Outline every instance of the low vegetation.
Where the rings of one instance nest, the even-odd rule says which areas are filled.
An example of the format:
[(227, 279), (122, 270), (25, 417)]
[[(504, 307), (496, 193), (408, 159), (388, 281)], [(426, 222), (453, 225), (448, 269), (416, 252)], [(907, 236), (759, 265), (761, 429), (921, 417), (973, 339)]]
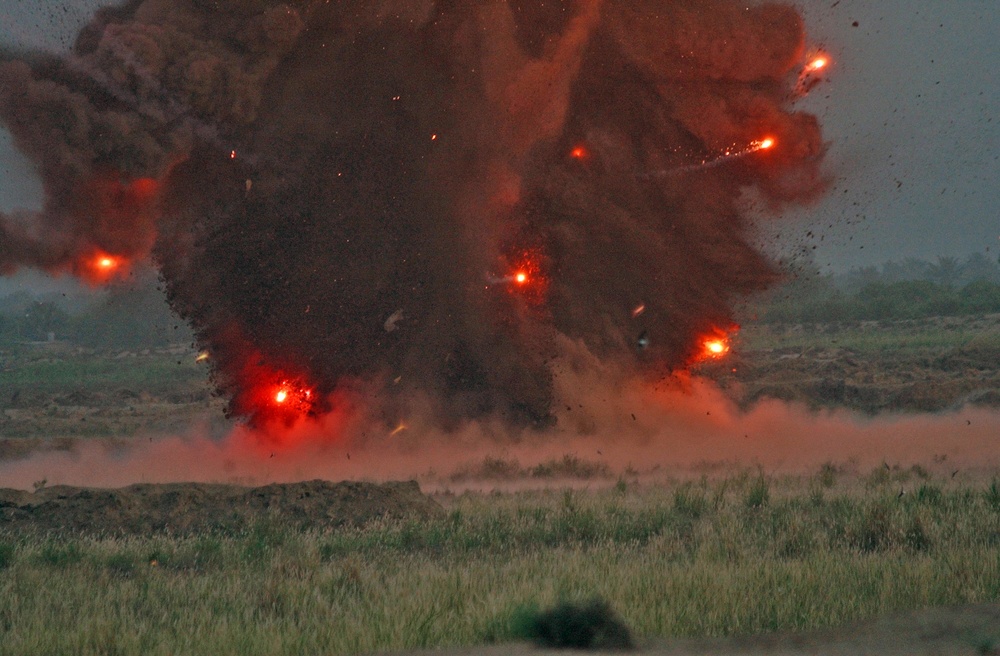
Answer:
[[(571, 606), (602, 598), (639, 637), (739, 635), (823, 627), (909, 608), (1000, 600), (1000, 484), (938, 480), (924, 469), (882, 468), (857, 476), (830, 464), (808, 479), (771, 478), (754, 472), (658, 487), (624, 483), (599, 491), (550, 490), (512, 494), (470, 494), (439, 497), (447, 512), (440, 519), (380, 521), (361, 527), (319, 533), (295, 531), (278, 522), (262, 522), (240, 532), (210, 531), (183, 537), (160, 534), (142, 537), (0, 533), (0, 654), (71, 653), (351, 654), (435, 646), (489, 643), (538, 634), (540, 613), (525, 615), (525, 608), (563, 608), (554, 627), (574, 623)], [(535, 634), (525, 632), (525, 618), (535, 622)]]

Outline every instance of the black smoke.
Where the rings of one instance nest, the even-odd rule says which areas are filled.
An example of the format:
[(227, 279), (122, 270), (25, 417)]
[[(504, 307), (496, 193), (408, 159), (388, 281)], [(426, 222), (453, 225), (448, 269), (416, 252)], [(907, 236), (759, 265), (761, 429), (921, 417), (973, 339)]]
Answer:
[[(730, 0), (374, 0), (277, 2), (270, 0), (134, 0), (98, 13), (66, 55), (8, 56), (0, 66), (0, 117), (43, 177), (46, 199), (41, 213), (0, 217), (0, 271), (27, 266), (84, 273), (95, 252), (152, 261), (159, 267), (172, 307), (193, 325), (201, 346), (212, 353), (215, 381), (237, 415), (266, 417), (266, 390), (288, 379), (326, 398), (339, 389), (364, 386), (393, 417), (416, 397), (430, 403), (444, 424), (489, 414), (520, 425), (549, 423), (558, 336), (570, 337), (598, 355), (644, 371), (667, 371), (688, 362), (702, 333), (730, 326), (735, 301), (776, 281), (777, 269), (751, 244), (745, 206), (748, 189), (776, 206), (808, 199), (818, 191), (822, 143), (817, 120), (791, 109), (795, 73), (804, 52), (803, 22), (791, 6)], [(757, 142), (766, 134), (778, 147), (705, 168), (696, 163)], [(524, 286), (510, 279), (520, 269), (531, 273)]]

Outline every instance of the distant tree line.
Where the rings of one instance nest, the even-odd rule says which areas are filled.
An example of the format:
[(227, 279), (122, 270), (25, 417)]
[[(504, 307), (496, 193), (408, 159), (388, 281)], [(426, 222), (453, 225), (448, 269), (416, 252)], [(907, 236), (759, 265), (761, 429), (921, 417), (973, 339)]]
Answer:
[(92, 348), (152, 348), (191, 340), (191, 333), (185, 324), (172, 313), (154, 284), (146, 283), (140, 284), (133, 283), (116, 285), (84, 302), (77, 299), (65, 299), (57, 294), (34, 295), (23, 290), (0, 298), (0, 344), (46, 341), (50, 338)]
[(1000, 264), (979, 252), (963, 260), (948, 256), (930, 262), (912, 258), (899, 262), (888, 262), (880, 266), (862, 267), (840, 275), (824, 274), (810, 261), (800, 261), (788, 266), (789, 281), (766, 301), (759, 316), (765, 322), (820, 322), (864, 320), (911, 319), (935, 316), (950, 316), (1000, 313)]

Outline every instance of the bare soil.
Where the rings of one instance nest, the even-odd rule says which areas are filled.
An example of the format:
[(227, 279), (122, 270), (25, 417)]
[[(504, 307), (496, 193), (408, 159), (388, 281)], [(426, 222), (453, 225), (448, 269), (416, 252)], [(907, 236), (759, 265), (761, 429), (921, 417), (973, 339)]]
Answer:
[(347, 525), (358, 526), (383, 517), (423, 519), (440, 515), (444, 511), (437, 503), (422, 493), (415, 481), (379, 484), (352, 482), (333, 483), (317, 480), (291, 484), (275, 484), (254, 488), (213, 484), (139, 484), (120, 489), (100, 489), (57, 486), (43, 488), (32, 493), (19, 490), (0, 489), (0, 530), (118, 535), (159, 533), (184, 534), (215, 530), (238, 531), (264, 520), (300, 529), (324, 529)]

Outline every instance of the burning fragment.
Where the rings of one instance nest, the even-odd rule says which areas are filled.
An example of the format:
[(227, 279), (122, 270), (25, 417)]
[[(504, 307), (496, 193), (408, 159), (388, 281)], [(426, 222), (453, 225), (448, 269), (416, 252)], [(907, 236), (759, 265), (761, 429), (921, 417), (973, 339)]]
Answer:
[(708, 333), (701, 338), (700, 345), (700, 349), (696, 352), (692, 358), (692, 363), (698, 363), (713, 360), (717, 360), (726, 356), (731, 351), (732, 336), (739, 330), (738, 326), (733, 325), (727, 330), (716, 328), (713, 327)]
[[(0, 118), (42, 176), (46, 202), (38, 214), (0, 215), (0, 273), (30, 266), (102, 281), (95, 257), (116, 258), (115, 276), (144, 259), (159, 267), (170, 303), (193, 327), (231, 414), (264, 424), (327, 412), (330, 395), (358, 382), (373, 387), (390, 372), (407, 380), (373, 394), (399, 417), (416, 403), (448, 425), (488, 414), (515, 425), (545, 426), (552, 422), (553, 356), (569, 341), (635, 371), (683, 368), (701, 347), (706, 325), (729, 325), (735, 301), (778, 280), (776, 266), (753, 246), (741, 194), (752, 187), (774, 207), (809, 199), (821, 189), (822, 136), (816, 118), (791, 108), (806, 51), (802, 19), (792, 6), (731, 0), (485, 0), (474, 2), (327, 0), (229, 0), (225, 3), (136, 0), (96, 13), (66, 56), (42, 54), (0, 60)], [(621, 298), (643, 298), (643, 312), (630, 314)], [(813, 57), (809, 77), (829, 69)]]
[(827, 55), (820, 53), (813, 56), (802, 69), (797, 80), (794, 90), (795, 96), (801, 97), (806, 95), (822, 81), (822, 75), (828, 68), (830, 64), (830, 60)]

